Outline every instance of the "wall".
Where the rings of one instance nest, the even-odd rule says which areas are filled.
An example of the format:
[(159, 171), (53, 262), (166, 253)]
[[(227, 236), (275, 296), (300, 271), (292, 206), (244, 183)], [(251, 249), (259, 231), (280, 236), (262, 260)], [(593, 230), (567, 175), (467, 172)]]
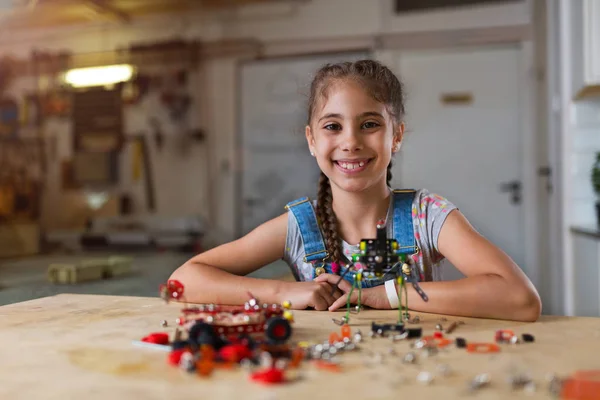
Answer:
[[(253, 37), (270, 42), (295, 41), (309, 39), (347, 38), (384, 33), (413, 32), (433, 30), (447, 30), (527, 24), (531, 21), (530, 1), (447, 10), (398, 16), (393, 14), (393, 0), (313, 0), (288, 4), (247, 6), (235, 11), (222, 12), (211, 15), (191, 14), (176, 19), (146, 18), (128, 26), (95, 24), (86, 26), (6, 35), (0, 35), (0, 52), (27, 56), (32, 48), (47, 49), (69, 49), (75, 52), (103, 51), (126, 45), (130, 41), (151, 41), (177, 37), (206, 39)], [(163, 212), (180, 209), (186, 195), (212, 222), (215, 243), (235, 238), (235, 173), (239, 166), (235, 142), (236, 127), (237, 65), (235, 58), (208, 61), (198, 79), (197, 91), (202, 94), (199, 113), (208, 135), (206, 150), (193, 156), (208, 159), (207, 170), (210, 178), (196, 180), (195, 175), (204, 164), (171, 164), (177, 161), (177, 156), (163, 160), (163, 166), (169, 165), (169, 171), (157, 178), (157, 186), (170, 188), (159, 203)], [(127, 129), (131, 132), (146, 129), (141, 118)], [(182, 168), (194, 175), (181, 173)], [(194, 211), (190, 206), (185, 212)]]

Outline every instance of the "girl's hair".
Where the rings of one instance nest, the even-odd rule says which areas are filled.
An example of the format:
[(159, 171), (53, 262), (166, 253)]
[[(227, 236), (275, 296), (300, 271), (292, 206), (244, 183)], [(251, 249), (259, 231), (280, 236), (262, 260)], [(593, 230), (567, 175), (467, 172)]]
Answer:
[[(346, 80), (351, 80), (360, 84), (375, 100), (384, 104), (388, 112), (396, 123), (400, 123), (405, 113), (403, 85), (395, 75), (385, 66), (375, 60), (362, 60), (354, 62), (345, 62), (334, 64), (328, 64), (318, 70), (311, 84), (308, 108), (308, 124), (310, 124), (317, 105), (327, 98), (329, 88), (335, 81)], [(322, 229), (330, 261), (340, 262), (342, 258), (341, 242), (338, 232), (338, 222), (332, 207), (332, 196), (329, 178), (321, 171), (317, 199), (317, 218)], [(386, 180), (389, 187), (392, 178), (391, 167), (391, 161), (387, 168), (387, 175)]]

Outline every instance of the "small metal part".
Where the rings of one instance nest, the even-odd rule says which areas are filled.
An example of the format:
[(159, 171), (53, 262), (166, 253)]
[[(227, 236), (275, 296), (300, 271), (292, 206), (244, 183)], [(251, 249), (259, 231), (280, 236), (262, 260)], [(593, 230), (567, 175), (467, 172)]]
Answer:
[(439, 364), (435, 367), (438, 372), (440, 376), (446, 377), (452, 374), (452, 368), (447, 364)]
[(336, 342), (334, 345), (334, 348), (338, 350), (344, 350), (347, 344), (345, 342), (341, 341), (340, 342)]
[(354, 343), (351, 343), (347, 344), (344, 350), (347, 351), (352, 351), (356, 349), (357, 347)]
[(208, 304), (207, 308), (209, 312), (214, 312), (216, 307), (214, 304)]
[(420, 383), (428, 385), (432, 383), (434, 378), (432, 374), (430, 372), (426, 371), (421, 371), (417, 376), (416, 380)]
[(330, 347), (328, 350), (329, 354), (333, 355), (332, 356), (337, 354), (338, 351), (336, 347)]
[(162, 320), (161, 322), (161, 326), (163, 327), (167, 327), (168, 325), (168, 321), (166, 320)]
[(427, 357), (431, 357), (437, 355), (438, 353), (438, 348), (433, 346), (427, 346), (423, 349), (425, 350), (425, 354)]
[(255, 366), (253, 362), (250, 359), (246, 358), (245, 358), (240, 361), (240, 365), (242, 369), (248, 372), (253, 370)]
[(560, 396), (562, 389), (564, 381), (563, 379), (553, 374), (548, 377), (547, 376), (548, 385), (548, 389), (551, 394), (556, 397)]
[(179, 325), (182, 323), (181, 320), (182, 322), (181, 318), (176, 318), (176, 324)]
[(425, 347), (427, 346), (427, 342), (424, 340), (418, 340), (412, 344), (415, 349), (420, 349)]
[(418, 315), (416, 316), (411, 320), (408, 320), (408, 322), (412, 324), (416, 324), (420, 322), (420, 318)]
[(283, 358), (280, 358), (275, 361), (274, 366), (276, 369), (285, 370), (287, 366), (289, 363), (287, 359)]
[(273, 359), (272, 355), (268, 352), (264, 351), (260, 353), (259, 358), (259, 364), (264, 368), (269, 368), (273, 366)]
[(193, 371), (195, 368), (195, 363), (194, 356), (193, 354), (188, 352), (184, 352), (181, 356), (179, 363), (180, 368), (189, 372)]
[(355, 312), (358, 313), (362, 310), (362, 306), (358, 305), (356, 305), (355, 308)]
[(353, 337), (353, 341), (354, 343), (358, 343), (362, 342), (362, 334), (360, 332), (356, 332)]
[(251, 307), (255, 307), (257, 304), (257, 300), (255, 298), (251, 298), (248, 302), (249, 306)]
[(409, 333), (410, 332), (404, 332), (398, 335), (391, 335), (390, 338), (391, 338), (393, 342), (395, 342), (399, 341), (404, 340), (408, 337)]
[(508, 377), (507, 380), (512, 389), (520, 389), (524, 387), (524, 386), (532, 381), (530, 377), (524, 374), (513, 374)]
[(509, 341), (512, 344), (518, 344), (520, 341), (518, 336), (515, 335), (511, 337)]
[(323, 343), (322, 347), (323, 351), (329, 351), (329, 350), (331, 346), (328, 342), (324, 342), (326, 343)]
[(351, 343), (351, 339), (348, 337), (343, 337), (342, 341), (344, 344), (348, 344)]
[(403, 363), (408, 364), (414, 364), (416, 361), (416, 354), (412, 352), (408, 352), (410, 353), (405, 354), (402, 360)]
[(208, 316), (206, 319), (207, 322), (209, 323), (213, 323), (214, 321), (214, 317), (212, 316)]
[(445, 333), (448, 334), (452, 333), (458, 326), (460, 324), (456, 321), (455, 321), (451, 323), (446, 330)]
[(248, 315), (244, 315), (243, 317), (243, 321), (247, 323), (250, 322), (250, 316)]
[(443, 331), (443, 326), (440, 324), (436, 324), (435, 329), (438, 331)]
[(472, 391), (477, 390), (490, 384), (491, 378), (489, 374), (487, 373), (482, 373), (484, 374), (479, 374), (474, 377), (470, 382), (469, 385), (469, 389)]
[(524, 391), (528, 393), (532, 393), (536, 392), (537, 388), (537, 386), (535, 382), (531, 381), (524, 385)]

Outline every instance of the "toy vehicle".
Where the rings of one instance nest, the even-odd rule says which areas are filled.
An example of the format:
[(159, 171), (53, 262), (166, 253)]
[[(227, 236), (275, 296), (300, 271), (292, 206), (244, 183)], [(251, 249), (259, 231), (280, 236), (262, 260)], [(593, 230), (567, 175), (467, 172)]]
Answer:
[[(195, 306), (185, 306), (182, 310), (177, 322), (188, 335), (187, 343), (195, 347), (206, 344), (216, 349), (220, 348), (225, 344), (243, 341), (247, 343), (264, 342), (270, 345), (282, 345), (290, 338), (292, 331), (291, 324), (293, 316), (290, 310), (291, 306), (290, 302), (285, 302), (281, 305), (261, 303), (249, 293), (250, 299), (242, 306), (224, 306), (212, 304), (203, 304)], [(182, 299), (184, 291), (183, 286), (180, 282), (171, 280), (160, 288), (161, 297), (167, 301), (171, 299)]]

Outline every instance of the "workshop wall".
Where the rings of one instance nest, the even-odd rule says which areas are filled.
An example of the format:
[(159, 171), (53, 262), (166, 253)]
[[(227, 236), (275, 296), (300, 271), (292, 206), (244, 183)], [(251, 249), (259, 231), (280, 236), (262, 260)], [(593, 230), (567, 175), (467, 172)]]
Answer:
[[(284, 42), (288, 40), (347, 38), (372, 34), (456, 29), (527, 24), (531, 21), (529, 0), (498, 5), (445, 10), (399, 17), (392, 12), (394, 3), (390, 0), (366, 1), (358, 0), (320, 0), (272, 5), (258, 5), (212, 14), (191, 14), (170, 18), (146, 18), (127, 25), (99, 24), (6, 35), (0, 35), (0, 53), (28, 58), (32, 49), (67, 50), (76, 53), (113, 50), (134, 43), (148, 43), (176, 38), (208, 40), (246, 38)], [(235, 238), (236, 221), (235, 174), (239, 164), (236, 151), (237, 103), (237, 60), (232, 57), (207, 60), (199, 70), (189, 76), (189, 92), (194, 98), (184, 124), (171, 120), (166, 108), (160, 105), (160, 92), (150, 93), (137, 104), (127, 107), (125, 114), (126, 135), (137, 135), (141, 133), (148, 135), (156, 193), (157, 213), (167, 215), (196, 213), (205, 216), (210, 225), (214, 243)], [(54, 163), (48, 167), (49, 177), (44, 199), (45, 209), (53, 211), (46, 221), (48, 227), (59, 228), (75, 222), (56, 217), (55, 212), (66, 215), (69, 211), (64, 202), (67, 195), (58, 183), (60, 168), (58, 160), (69, 157), (69, 124), (63, 121), (54, 121), (46, 127), (49, 136), (56, 138)], [(128, 145), (120, 159), (120, 189), (130, 189), (138, 212), (144, 212), (144, 192), (142, 180), (132, 177), (131, 165), (134, 151)], [(185, 132), (201, 129), (206, 133), (205, 141), (192, 140)], [(152, 137), (158, 126), (165, 137), (162, 148)], [(159, 120), (159, 125), (151, 124), (150, 116)]]

